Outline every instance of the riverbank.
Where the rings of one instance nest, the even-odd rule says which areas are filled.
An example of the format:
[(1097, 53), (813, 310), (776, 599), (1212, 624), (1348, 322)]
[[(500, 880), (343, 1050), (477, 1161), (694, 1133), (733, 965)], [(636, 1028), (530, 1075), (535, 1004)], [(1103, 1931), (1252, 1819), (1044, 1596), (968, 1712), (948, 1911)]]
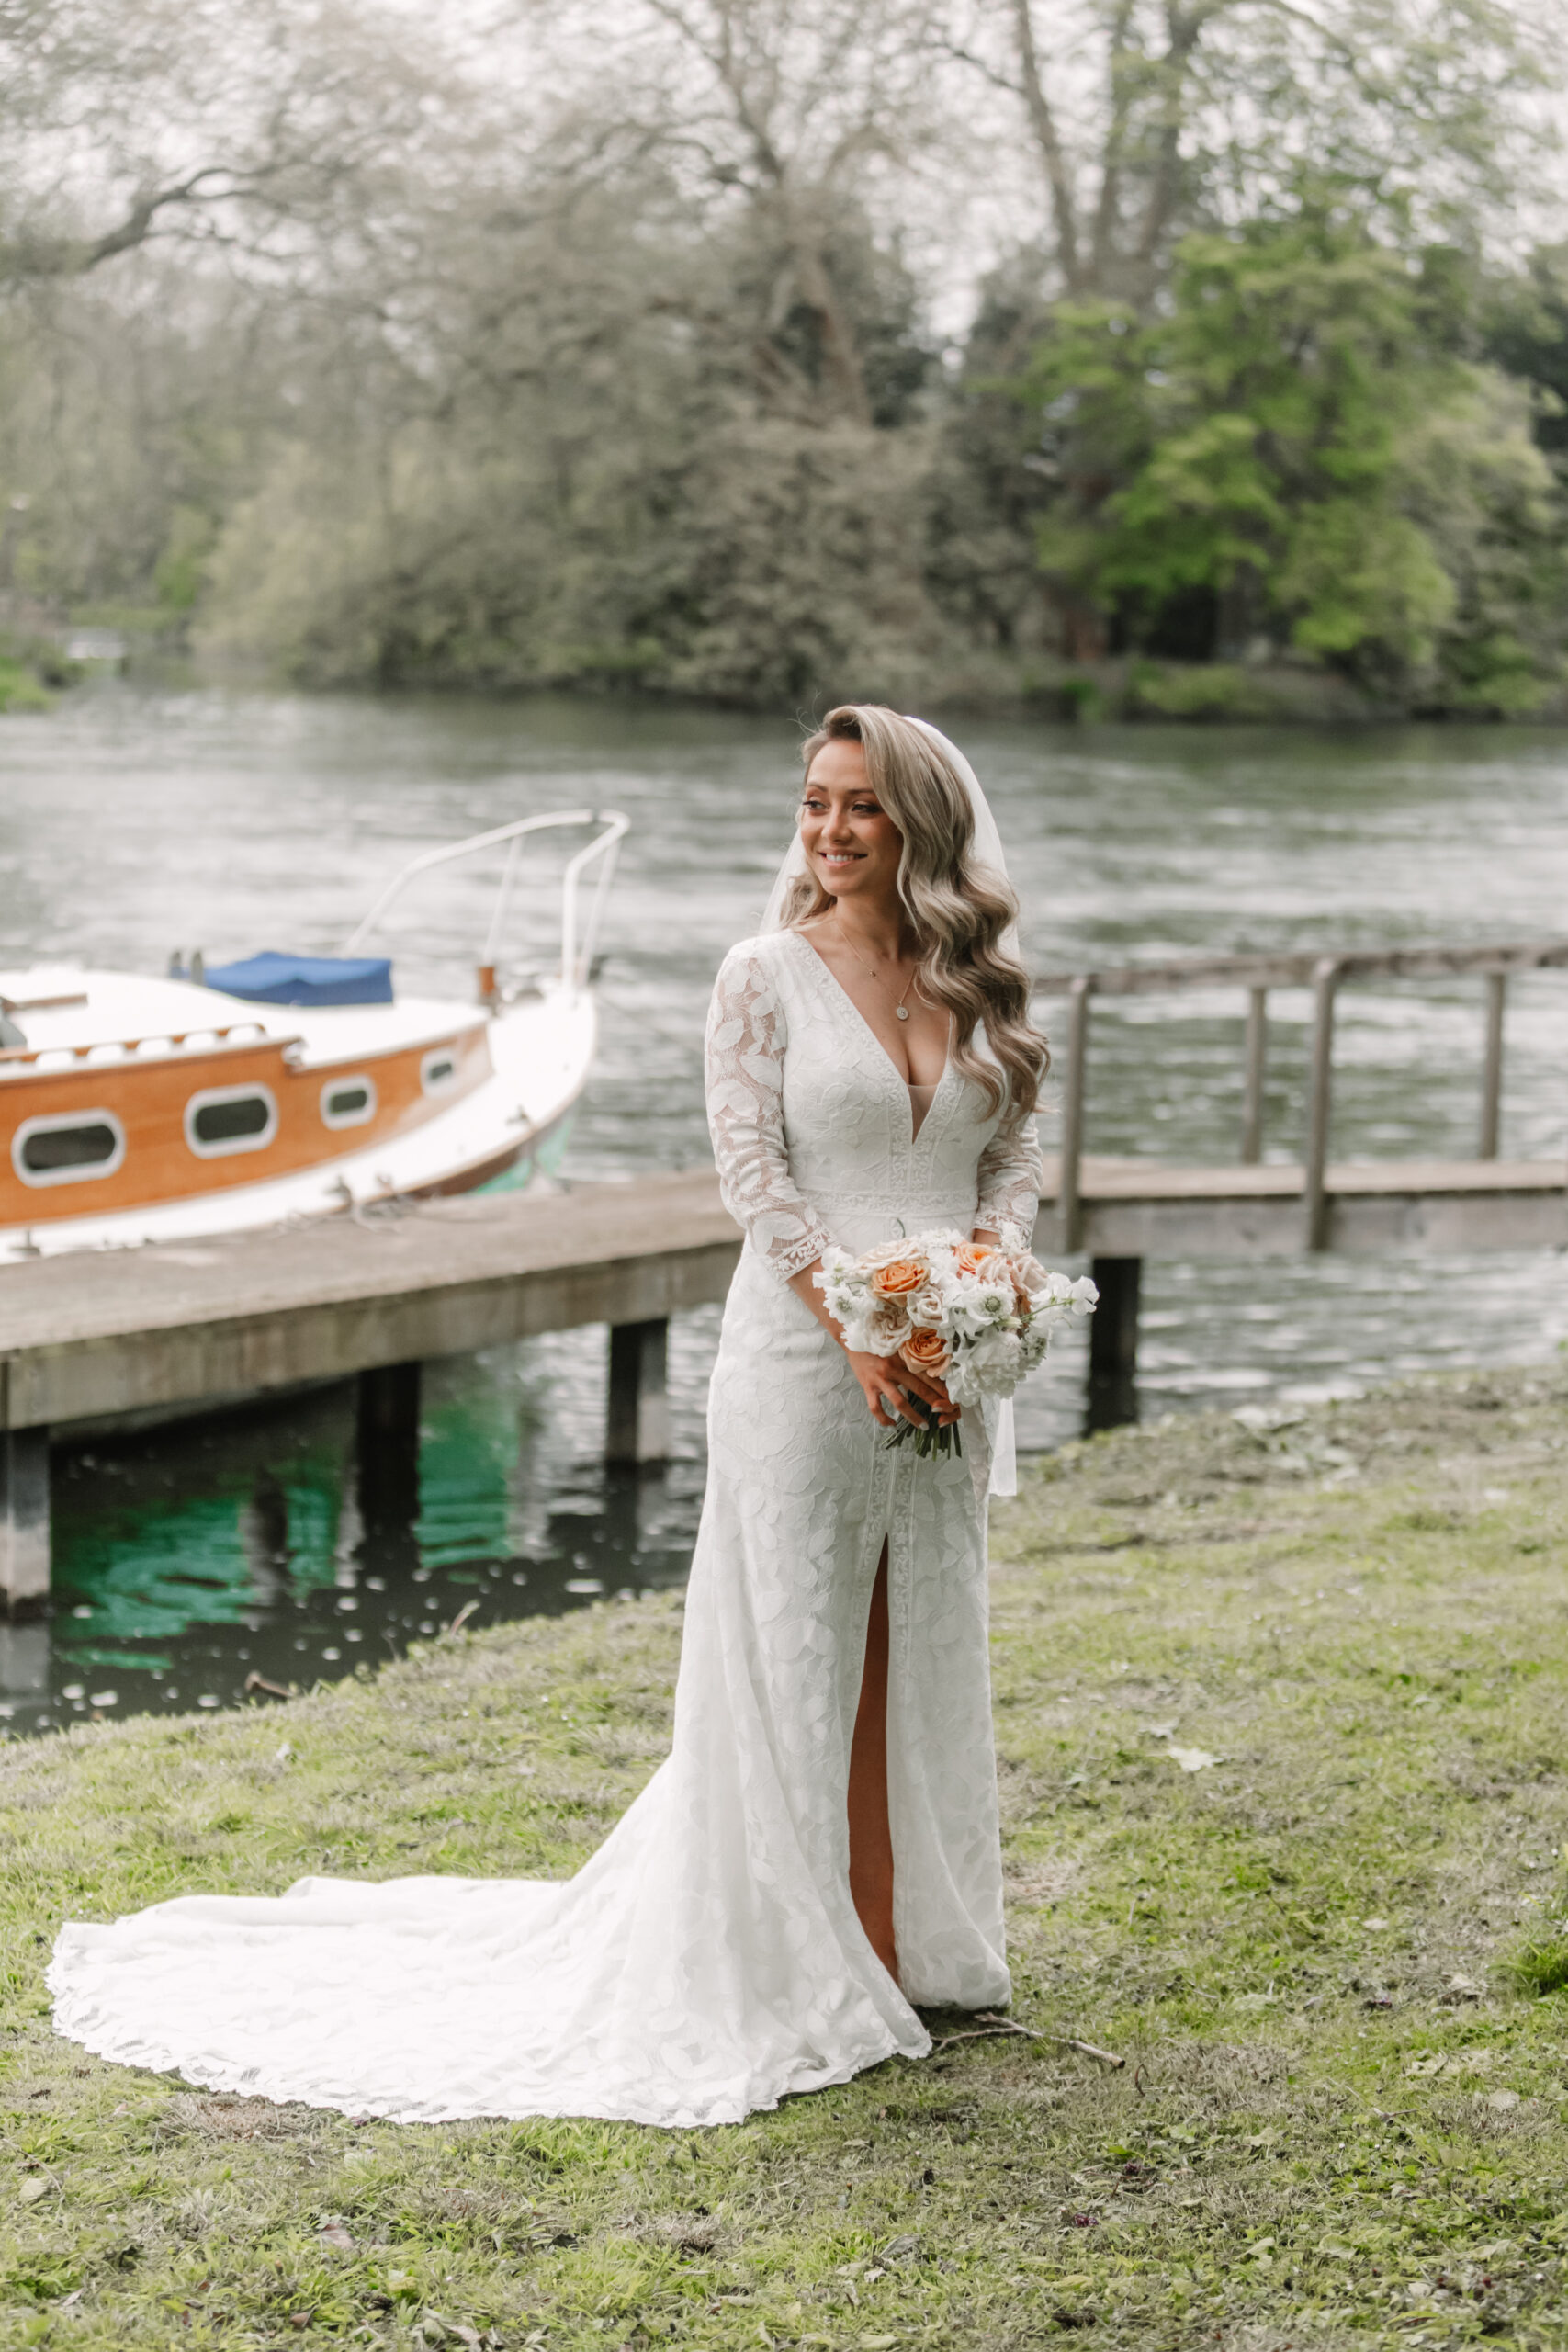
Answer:
[[(1287, 659), (1200, 662), (1128, 654), (1085, 662), (976, 648), (911, 652), (888, 668), (835, 674), (813, 692), (785, 699), (698, 690), (668, 683), (660, 672), (619, 663), (607, 673), (501, 672), (478, 675), (414, 670), (388, 678), (301, 679), (208, 647), (196, 653), (177, 631), (137, 628), (133, 622), (120, 633), (130, 649), (125, 674), (141, 689), (293, 694), (326, 699), (347, 689), (395, 708), (421, 697), (457, 706), (475, 700), (513, 706), (546, 699), (624, 713), (750, 716), (764, 723), (792, 725), (840, 700), (871, 700), (919, 708), (937, 718), (983, 723), (1188, 725), (1382, 729), (1416, 723), (1521, 722), (1553, 729), (1568, 724), (1568, 691), (1552, 680), (1519, 679), (1506, 696), (1458, 701), (1383, 693), (1316, 662)], [(0, 653), (0, 713), (49, 709), (58, 688), (79, 679), (80, 670), (36, 645)]]
[(243, 1713), (87, 1728), (0, 1748), (0, 1834), (5, 1840), (0, 2338), (7, 2344), (261, 2346), (320, 2337), (387, 2345), (807, 2346), (846, 2352), (1035, 2345), (1066, 2330), (1089, 2348), (1562, 2342), (1568, 2334), (1563, 1844), (1568, 1833), (1568, 1705), (1562, 1673), (1568, 1379), (1557, 1368), (1411, 1386), (1306, 1413), (1183, 1419), (1067, 1449), (997, 1519), (996, 1692), (1019, 2019), (1123, 2054), (1119, 2073), (1050, 2041), (973, 2039), (708, 2135), (560, 2122), (404, 2129), (202, 2094), (93, 2061), (50, 2035), (40, 1979), (53, 1927), (186, 1891), (277, 1890), (301, 1872), (565, 1872), (590, 1851), (665, 1750), (681, 1611), (666, 1598), (434, 1642), (386, 1673)]

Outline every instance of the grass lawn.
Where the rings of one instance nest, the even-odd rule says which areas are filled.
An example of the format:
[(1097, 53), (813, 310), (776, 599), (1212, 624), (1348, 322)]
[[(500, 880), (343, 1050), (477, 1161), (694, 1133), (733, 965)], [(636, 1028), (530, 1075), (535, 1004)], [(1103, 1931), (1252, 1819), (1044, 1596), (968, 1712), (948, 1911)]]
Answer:
[(1258, 1430), (1217, 1415), (1069, 1449), (996, 1517), (995, 1658), (1018, 2018), (1125, 2054), (1118, 2073), (1046, 2040), (964, 2040), (739, 2126), (698, 2134), (573, 2122), (398, 2127), (204, 2094), (87, 2059), (50, 2035), (40, 1974), (55, 1925), (189, 1890), (278, 1890), (301, 1872), (566, 1872), (591, 1849), (665, 1749), (681, 1611), (664, 1599), (432, 1644), (383, 1676), (227, 1716), (94, 1726), (0, 1747), (5, 2016), (0, 2041), (0, 2345), (251, 2346), (330, 2338), (397, 2346), (813, 2346), (826, 2352), (1036, 2345), (1068, 2335), (1085, 2349), (1568, 2343), (1568, 1896), (1560, 1867), (1567, 1826), (1568, 1377), (1550, 1372), (1412, 1386)]

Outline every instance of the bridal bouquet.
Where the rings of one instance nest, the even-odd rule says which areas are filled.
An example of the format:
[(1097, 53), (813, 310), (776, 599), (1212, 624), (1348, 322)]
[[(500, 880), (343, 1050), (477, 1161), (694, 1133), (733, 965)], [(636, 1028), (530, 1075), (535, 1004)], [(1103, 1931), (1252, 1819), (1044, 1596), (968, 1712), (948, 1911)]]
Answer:
[[(915, 1372), (944, 1383), (953, 1401), (965, 1407), (987, 1397), (1006, 1398), (1044, 1356), (1052, 1331), (1066, 1319), (1091, 1313), (1099, 1299), (1095, 1283), (1045, 1269), (1027, 1250), (1017, 1227), (1005, 1227), (997, 1249), (976, 1244), (953, 1231), (900, 1238), (856, 1257), (840, 1249), (827, 1249), (816, 1281), (851, 1350), (897, 1359)], [(929, 1409), (924, 1430), (902, 1420), (888, 1445), (913, 1439), (919, 1455), (963, 1453), (956, 1424), (939, 1428)]]

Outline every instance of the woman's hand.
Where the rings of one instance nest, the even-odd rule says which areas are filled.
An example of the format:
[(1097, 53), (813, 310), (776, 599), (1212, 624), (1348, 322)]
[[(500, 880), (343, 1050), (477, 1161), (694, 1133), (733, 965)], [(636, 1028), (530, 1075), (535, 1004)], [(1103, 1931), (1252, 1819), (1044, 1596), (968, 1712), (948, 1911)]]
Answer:
[[(886, 1408), (885, 1399), (892, 1404), (895, 1413), (920, 1430), (929, 1426), (925, 1417), (909, 1399), (917, 1396), (935, 1409), (940, 1425), (947, 1425), (961, 1419), (961, 1408), (953, 1402), (942, 1382), (911, 1369), (899, 1359), (844, 1351), (874, 1421), (890, 1430), (897, 1425)], [(790, 1279), (789, 1285), (816, 1318), (842, 1344), (842, 1329), (829, 1312), (814, 1278), (821, 1263), (819, 1260)]]
[(890, 1402), (896, 1413), (920, 1430), (928, 1426), (927, 1418), (910, 1398), (918, 1397), (932, 1408), (939, 1426), (947, 1426), (960, 1418), (960, 1411), (941, 1382), (913, 1371), (900, 1360), (846, 1350), (845, 1354), (875, 1422), (891, 1430), (897, 1423), (886, 1408)]

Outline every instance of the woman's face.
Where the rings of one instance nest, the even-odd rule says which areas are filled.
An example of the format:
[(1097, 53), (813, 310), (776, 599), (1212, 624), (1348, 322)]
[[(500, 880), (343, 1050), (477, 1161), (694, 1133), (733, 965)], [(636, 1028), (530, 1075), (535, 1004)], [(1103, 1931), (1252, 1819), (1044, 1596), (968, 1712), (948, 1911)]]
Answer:
[(902, 837), (866, 781), (863, 747), (857, 741), (835, 739), (817, 752), (807, 776), (799, 820), (801, 839), (811, 872), (829, 897), (837, 899), (895, 899)]

